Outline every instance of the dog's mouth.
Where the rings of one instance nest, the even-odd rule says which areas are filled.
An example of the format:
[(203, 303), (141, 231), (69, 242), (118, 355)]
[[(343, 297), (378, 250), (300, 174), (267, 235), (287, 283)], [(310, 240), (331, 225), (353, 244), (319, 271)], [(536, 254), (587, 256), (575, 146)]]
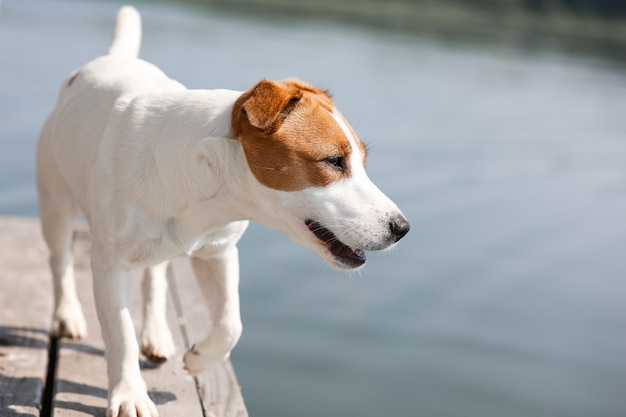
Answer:
[(324, 227), (318, 222), (308, 218), (305, 223), (309, 230), (325, 245), (328, 250), (334, 257), (336, 261), (344, 267), (351, 268), (358, 268), (366, 262), (366, 256), (364, 251), (360, 249), (354, 249), (341, 242), (330, 230)]

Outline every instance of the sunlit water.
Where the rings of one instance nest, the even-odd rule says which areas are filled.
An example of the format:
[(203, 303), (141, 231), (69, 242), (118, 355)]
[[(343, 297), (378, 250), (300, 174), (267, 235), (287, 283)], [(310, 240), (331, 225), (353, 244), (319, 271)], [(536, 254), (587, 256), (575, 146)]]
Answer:
[[(429, 416), (523, 417), (536, 416), (625, 416), (626, 408), (626, 72), (605, 61), (547, 51), (467, 46), (380, 32), (286, 20), (262, 21), (225, 15), (215, 11), (139, 3), (145, 26), (142, 55), (190, 87), (246, 89), (259, 79), (296, 76), (331, 90), (337, 104), (371, 148), (367, 169), (376, 183), (397, 202), (412, 223), (412, 231), (393, 252), (372, 254), (364, 271), (346, 276), (323, 266), (317, 257), (277, 233), (255, 224), (241, 243), (244, 336), (232, 356), (251, 416)], [(118, 2), (76, 1), (4, 0), (0, 12), (0, 214), (37, 215), (33, 178), (33, 155), (37, 132), (53, 104), (60, 81), (73, 69), (106, 50)]]

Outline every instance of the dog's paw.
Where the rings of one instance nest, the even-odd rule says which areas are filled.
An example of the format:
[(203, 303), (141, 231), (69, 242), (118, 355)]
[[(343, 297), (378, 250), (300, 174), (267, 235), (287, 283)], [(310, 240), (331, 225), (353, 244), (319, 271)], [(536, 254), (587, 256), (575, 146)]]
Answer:
[(156, 363), (160, 363), (164, 362), (175, 354), (175, 345), (171, 333), (168, 328), (163, 328), (156, 331), (150, 331), (146, 329), (142, 330), (140, 338), (142, 354), (150, 361)]
[(240, 320), (232, 320), (227, 322), (222, 322), (222, 325), (214, 327), (208, 337), (207, 337), (194, 346), (185, 354), (183, 360), (187, 371), (194, 375), (206, 370), (218, 363), (228, 359), (232, 350), (237, 343), (242, 333), (242, 326)]
[(203, 351), (198, 348), (194, 345), (190, 350), (185, 353), (183, 360), (186, 369), (190, 374), (195, 375), (207, 370), (216, 364), (226, 360), (230, 357), (230, 350), (226, 352), (213, 350)]
[(158, 413), (156, 407), (147, 394), (146, 390), (138, 387), (146, 387), (142, 380), (141, 383), (123, 383), (112, 389), (109, 401), (109, 406), (107, 412), (107, 417), (158, 417)]
[(53, 317), (51, 331), (54, 336), (59, 337), (67, 337), (73, 339), (81, 339), (87, 336), (87, 325), (81, 308), (80, 306), (73, 308), (58, 308)]

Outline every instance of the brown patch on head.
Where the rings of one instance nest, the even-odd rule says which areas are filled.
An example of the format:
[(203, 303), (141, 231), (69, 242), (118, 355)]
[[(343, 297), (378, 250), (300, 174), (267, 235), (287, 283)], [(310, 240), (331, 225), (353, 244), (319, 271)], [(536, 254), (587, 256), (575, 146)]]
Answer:
[[(234, 133), (241, 141), (250, 169), (258, 181), (268, 187), (285, 191), (295, 191), (314, 186), (324, 186), (350, 176), (350, 155), (352, 151), (350, 143), (340, 125), (336, 122), (331, 114), (334, 108), (332, 100), (328, 93), (298, 80), (291, 79), (278, 82), (263, 80), (239, 97), (234, 106), (232, 116), (232, 125)], [(353, 136), (365, 156), (364, 147), (353, 132)]]

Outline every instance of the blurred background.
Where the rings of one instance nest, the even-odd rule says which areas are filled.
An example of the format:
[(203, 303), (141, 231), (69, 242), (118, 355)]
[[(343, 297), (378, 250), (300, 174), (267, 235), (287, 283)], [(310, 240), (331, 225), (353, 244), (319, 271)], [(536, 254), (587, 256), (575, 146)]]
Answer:
[[(346, 275), (324, 266), (316, 256), (263, 226), (253, 225), (241, 243), (241, 291), (244, 334), (232, 357), (250, 414), (255, 417), (286, 416), (310, 417), (327, 416), (529, 417), (543, 416), (618, 417), (626, 414), (626, 2), (618, 0), (388, 0), (255, 0), (135, 2), (145, 20), (142, 56), (191, 88), (247, 89), (260, 78), (298, 77), (332, 91), (336, 104), (371, 149), (367, 167), (371, 177), (402, 209), (413, 225), (410, 234), (391, 252), (371, 254), (364, 270)], [(62, 79), (75, 68), (107, 50), (119, 0), (4, 0), (0, 7), (0, 215), (37, 216), (33, 159), (38, 131), (53, 105)]]

